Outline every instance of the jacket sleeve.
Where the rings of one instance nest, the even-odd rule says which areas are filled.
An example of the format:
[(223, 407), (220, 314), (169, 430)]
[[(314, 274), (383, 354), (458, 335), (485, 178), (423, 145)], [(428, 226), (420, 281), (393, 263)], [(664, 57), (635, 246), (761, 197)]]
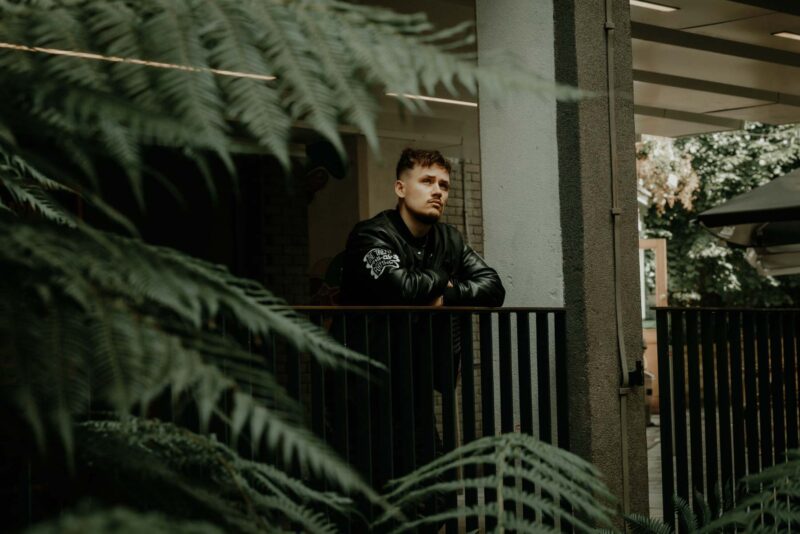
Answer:
[(461, 260), (462, 264), (458, 274), (458, 280), (453, 280), (453, 287), (445, 289), (444, 304), (452, 306), (480, 306), (497, 307), (502, 306), (505, 296), (505, 290), (497, 272), (486, 264), (485, 260), (469, 246), (464, 243)]
[(368, 297), (360, 299), (388, 305), (427, 305), (443, 294), (449, 278), (447, 272), (442, 269), (415, 269), (401, 266), (400, 254), (395, 245), (374, 232), (353, 232), (348, 240), (344, 262), (344, 270), (348, 279), (347, 284), (356, 294)]

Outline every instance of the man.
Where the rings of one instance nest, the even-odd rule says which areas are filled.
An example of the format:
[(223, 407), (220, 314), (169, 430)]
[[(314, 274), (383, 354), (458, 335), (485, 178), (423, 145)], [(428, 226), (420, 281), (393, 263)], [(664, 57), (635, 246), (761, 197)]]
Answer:
[(397, 209), (382, 212), (370, 219), (357, 224), (348, 238), (343, 269), (342, 291), (345, 304), (376, 305), (501, 306), (506, 294), (498, 275), (464, 240), (456, 228), (438, 222), (446, 207), (450, 188), (450, 163), (437, 151), (414, 150), (409, 148), (403, 151), (397, 165), (394, 189), (398, 200)]
[[(465, 241), (456, 229), (439, 221), (447, 205), (450, 189), (450, 163), (437, 151), (409, 149), (403, 151), (397, 164), (394, 190), (398, 200), (396, 209), (387, 210), (355, 226), (348, 239), (344, 257), (342, 294), (345, 305), (501, 306), (506, 295), (498, 274)], [(396, 464), (395, 477), (404, 474), (404, 468), (411, 468), (407, 460), (397, 457), (408, 454), (408, 425), (415, 427), (415, 465), (423, 465), (441, 453), (442, 445), (437, 432), (429, 426), (433, 423), (432, 390), (421, 385), (433, 383), (436, 390), (443, 391), (449, 382), (438, 360), (443, 354), (453, 354), (453, 368), (457, 371), (460, 349), (460, 335), (457, 321), (445, 314), (435, 314), (426, 325), (418, 315), (408, 331), (398, 320), (390, 326), (392, 351), (404, 345), (411, 350), (413, 374), (413, 403), (397, 380), (393, 380), (394, 429)], [(370, 335), (370, 347), (385, 346), (384, 328), (377, 319)], [(439, 499), (422, 503), (421, 513), (428, 515), (445, 504)], [(392, 356), (392, 373), (398, 372), (406, 363)], [(350, 329), (348, 339), (358, 339), (361, 333)], [(413, 406), (413, 419), (408, 418), (407, 406)], [(433, 450), (430, 440), (423, 444), (426, 435), (433, 438)], [(433, 525), (425, 531), (437, 531), (439, 526)], [(446, 339), (452, 339), (452, 346), (445, 347)], [(399, 349), (396, 354), (409, 354), (405, 349)], [(443, 335), (450, 328), (450, 337)], [(432, 363), (426, 353), (434, 358)]]

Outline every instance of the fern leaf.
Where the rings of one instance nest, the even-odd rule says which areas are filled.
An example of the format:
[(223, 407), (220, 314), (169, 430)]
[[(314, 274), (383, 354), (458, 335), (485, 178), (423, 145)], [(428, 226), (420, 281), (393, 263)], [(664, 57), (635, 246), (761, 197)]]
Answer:
[[(530, 436), (519, 434), (507, 434), (479, 439), (446, 454), (413, 472), (390, 483), (385, 496), (392, 508), (377, 520), (375, 526), (384, 525), (398, 515), (394, 510), (403, 510), (416, 503), (430, 499), (438, 493), (453, 493), (466, 487), (483, 488), (502, 489), (503, 501), (511, 501), (510, 511), (497, 512), (499, 525), (501, 521), (509, 522), (507, 528), (515, 528), (530, 532), (537, 530), (515, 514), (517, 505), (555, 516), (560, 514), (562, 500), (568, 502), (574, 509), (574, 514), (562, 515), (562, 519), (581, 529), (591, 530), (590, 526), (582, 517), (598, 524), (609, 524), (610, 510), (604, 503), (611, 499), (609, 492), (599, 480), (597, 471), (586, 462), (567, 452), (541, 442)], [(447, 480), (448, 474), (465, 465), (476, 467), (493, 467), (495, 474), (461, 481)], [(503, 484), (507, 478), (534, 483), (541, 489), (541, 493), (528, 493)], [(399, 530), (404, 530), (410, 524), (420, 524), (439, 520), (428, 517), (406, 524)], [(446, 511), (447, 517), (458, 517), (464, 510)]]
[(78, 510), (62, 513), (58, 518), (42, 523), (37, 524), (25, 531), (29, 534), (58, 534), (66, 532), (85, 532), (100, 533), (123, 532), (147, 532), (151, 534), (223, 534), (223, 530), (207, 522), (182, 520), (173, 518), (164, 513), (148, 512), (142, 512), (123, 507), (116, 507), (108, 509), (95, 509), (83, 507)]
[[(192, 503), (190, 508), (211, 510), (215, 521), (248, 532), (269, 529), (269, 524), (295, 524), (310, 532), (336, 532), (319, 508), (330, 506), (335, 510), (348, 510), (351, 503), (349, 499), (319, 492), (266, 464), (244, 460), (224, 445), (165, 423), (127, 418), (120, 421), (92, 421), (79, 425), (79, 446), (82, 462), (91, 462), (95, 469), (102, 469), (120, 454), (127, 458), (125, 465), (113, 468), (124, 471), (133, 484), (138, 480), (146, 479), (151, 492), (165, 495), (176, 494)], [(155, 497), (149, 505), (155, 508), (168, 506)], [(153, 492), (154, 483), (161, 488), (161, 492)]]

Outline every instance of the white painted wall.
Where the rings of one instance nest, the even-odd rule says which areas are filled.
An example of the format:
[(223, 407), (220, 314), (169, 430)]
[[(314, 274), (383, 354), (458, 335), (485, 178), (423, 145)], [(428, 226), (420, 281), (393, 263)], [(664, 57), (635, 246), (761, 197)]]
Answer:
[[(507, 290), (506, 306), (562, 306), (564, 301), (555, 98), (551, 96), (529, 96), (509, 97), (500, 107), (481, 100), (479, 112), (485, 251), (487, 261), (499, 271)], [(549, 0), (476, 0), (479, 59), (484, 62), (492, 54), (502, 50), (516, 55), (537, 72), (550, 79), (554, 79), (554, 47), (553, 6)]]

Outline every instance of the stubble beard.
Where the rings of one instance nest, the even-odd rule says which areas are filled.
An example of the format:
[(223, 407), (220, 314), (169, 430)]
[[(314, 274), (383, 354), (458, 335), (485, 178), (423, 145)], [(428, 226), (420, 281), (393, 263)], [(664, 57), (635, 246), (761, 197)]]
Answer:
[(412, 216), (415, 219), (419, 222), (428, 225), (432, 225), (437, 223), (441, 216), (441, 213), (433, 214), (424, 213), (409, 209), (408, 211)]

